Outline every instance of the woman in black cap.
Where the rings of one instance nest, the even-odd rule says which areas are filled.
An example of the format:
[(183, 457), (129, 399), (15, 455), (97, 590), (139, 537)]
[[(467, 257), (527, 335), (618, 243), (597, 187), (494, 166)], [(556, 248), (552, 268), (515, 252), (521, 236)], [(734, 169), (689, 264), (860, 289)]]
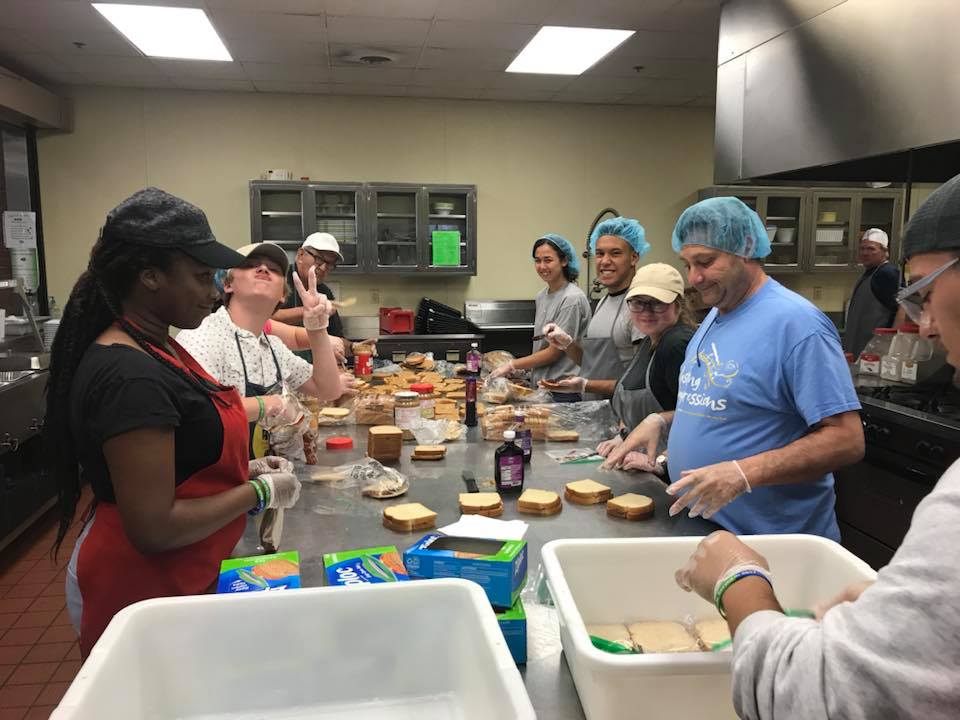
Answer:
[(227, 558), (244, 531), (246, 513), (295, 504), (300, 484), (287, 462), (274, 457), (248, 463), (246, 416), (237, 390), (217, 384), (169, 335), (169, 327), (193, 328), (208, 314), (217, 294), (212, 281), (214, 268), (235, 266), (245, 258), (215, 240), (202, 210), (157, 188), (147, 188), (128, 198), (110, 212), (84, 272), (71, 292), (52, 351), (45, 428), (51, 474), (58, 484), (61, 519), (55, 550), (60, 546), (75, 515), (82, 480), (90, 483), (94, 497), (68, 567), (66, 582), (69, 614), (80, 634), (81, 653), (86, 657), (114, 614), (130, 604), (147, 598), (203, 593), (217, 578), (220, 560)]
[[(785, 615), (774, 591), (777, 585), (766, 559), (727, 531), (709, 535), (676, 576), (677, 583), (711, 601), (726, 618), (733, 638), (733, 702), (739, 717), (762, 720), (840, 718), (921, 718), (925, 720), (952, 720), (960, 715), (960, 574), (955, 557), (960, 543), (960, 460), (950, 466), (927, 497), (917, 506), (908, 532), (892, 561), (881, 570), (875, 582), (857, 583), (817, 608), (817, 621)], [(960, 368), (960, 175), (938, 188), (911, 218), (904, 235), (904, 255), (907, 260), (911, 284), (899, 292), (897, 300), (925, 336), (943, 344), (952, 367)]]

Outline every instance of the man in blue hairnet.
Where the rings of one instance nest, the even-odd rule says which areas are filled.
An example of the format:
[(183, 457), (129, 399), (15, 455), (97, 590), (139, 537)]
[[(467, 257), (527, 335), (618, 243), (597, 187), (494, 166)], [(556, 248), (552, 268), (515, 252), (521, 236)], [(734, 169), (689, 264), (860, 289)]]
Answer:
[(840, 541), (834, 506), (833, 469), (858, 461), (865, 451), (858, 401), (835, 327), (815, 306), (766, 275), (761, 261), (771, 251), (767, 234), (760, 217), (735, 197), (709, 198), (690, 207), (680, 216), (673, 234), (673, 245), (687, 268), (688, 281), (713, 308), (689, 343), (681, 371), (676, 411), (649, 415), (642, 423), (648, 429), (647, 445), (650, 455), (662, 431), (668, 429), (669, 494), (679, 496), (669, 512), (673, 515), (688, 507), (691, 516), (710, 518), (736, 534), (809, 533)]
[(543, 329), (544, 337), (550, 345), (564, 351), (580, 368), (579, 375), (558, 382), (564, 392), (583, 393), (584, 400), (594, 400), (612, 396), (617, 381), (623, 374), (636, 349), (635, 343), (644, 337), (634, 326), (624, 301), (640, 260), (651, 248), (645, 240), (645, 231), (638, 221), (630, 218), (618, 217), (601, 222), (594, 230), (590, 239), (590, 248), (595, 260), (597, 279), (606, 287), (607, 292), (597, 305), (584, 337), (577, 341), (555, 323), (549, 323)]

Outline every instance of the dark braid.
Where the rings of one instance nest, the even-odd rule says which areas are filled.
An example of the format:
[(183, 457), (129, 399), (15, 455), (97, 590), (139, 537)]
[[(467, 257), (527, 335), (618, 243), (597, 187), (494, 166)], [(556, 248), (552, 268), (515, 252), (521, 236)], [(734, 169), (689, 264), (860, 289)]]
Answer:
[(88, 268), (77, 281), (65, 306), (52, 348), (46, 395), (46, 417), (43, 431), (48, 469), (57, 486), (60, 515), (58, 533), (52, 551), (56, 554), (74, 518), (81, 491), (79, 459), (75, 439), (70, 427), (70, 396), (72, 383), (85, 351), (112, 323), (118, 323), (142, 349), (168, 369), (186, 378), (194, 388), (218, 401), (214, 393), (224, 389), (185, 370), (160, 353), (150, 339), (123, 317), (120, 302), (128, 297), (142, 270), (152, 267), (166, 272), (173, 264), (177, 251), (129, 244), (116, 239), (108, 239), (101, 235), (91, 252)]

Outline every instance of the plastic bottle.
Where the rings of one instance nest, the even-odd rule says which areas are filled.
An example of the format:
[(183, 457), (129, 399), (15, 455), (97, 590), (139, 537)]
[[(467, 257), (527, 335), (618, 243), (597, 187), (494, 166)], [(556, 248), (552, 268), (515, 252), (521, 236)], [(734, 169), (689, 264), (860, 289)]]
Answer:
[(901, 370), (901, 381), (908, 384), (915, 384), (926, 377), (928, 373), (926, 371), (930, 366), (935, 353), (935, 345), (928, 339), (918, 335), (917, 341), (914, 345), (910, 357), (902, 361)]
[(48, 312), (51, 319), (61, 318), (61, 310), (57, 304), (54, 296), (49, 296), (48, 301)]
[(880, 375), (880, 364), (882, 357), (888, 353), (893, 337), (898, 332), (891, 328), (877, 328), (874, 332), (874, 336), (868, 341), (859, 358), (861, 375)]
[(515, 411), (515, 430), (518, 447), (520, 446), (524, 454), (524, 463), (529, 463), (532, 455), (532, 431), (525, 423), (525, 417), (524, 413), (520, 411)]
[(466, 356), (466, 363), (468, 372), (478, 374), (480, 373), (481, 361), (481, 354), (478, 349), (478, 343), (471, 343), (471, 347)]
[(477, 377), (472, 375), (465, 378), (465, 417), (464, 424), (468, 427), (475, 427), (477, 424), (477, 409), (476, 405), (477, 397)]
[(518, 493), (522, 491), (524, 478), (524, 469), (523, 450), (515, 444), (515, 433), (512, 429), (503, 432), (504, 443), (495, 451), (495, 478), (497, 491), (501, 493)]
[(905, 324), (898, 331), (891, 341), (889, 350), (881, 359), (881, 378), (897, 382), (901, 381), (901, 367), (904, 360), (909, 360), (919, 337), (919, 328), (915, 325)]

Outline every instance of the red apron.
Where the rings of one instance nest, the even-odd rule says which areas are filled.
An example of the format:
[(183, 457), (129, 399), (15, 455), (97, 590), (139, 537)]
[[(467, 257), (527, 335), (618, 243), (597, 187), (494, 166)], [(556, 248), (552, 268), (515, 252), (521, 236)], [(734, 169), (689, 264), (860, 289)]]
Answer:
[[(150, 598), (199, 594), (208, 590), (217, 578), (221, 561), (229, 556), (244, 532), (247, 517), (241, 515), (203, 540), (187, 546), (146, 556), (137, 551), (126, 536), (116, 503), (99, 502), (90, 528), (80, 548), (77, 560), (77, 580), (83, 603), (80, 634), (81, 655), (86, 657), (115, 614), (129, 605)], [(214, 394), (223, 401), (214, 404), (223, 426), (223, 447), (218, 462), (193, 474), (176, 488), (175, 497), (179, 500), (212, 496), (241, 484), (248, 479), (247, 420), (240, 395), (234, 387)], [(217, 384), (184, 349), (170, 339), (182, 361), (156, 348), (178, 365)]]

